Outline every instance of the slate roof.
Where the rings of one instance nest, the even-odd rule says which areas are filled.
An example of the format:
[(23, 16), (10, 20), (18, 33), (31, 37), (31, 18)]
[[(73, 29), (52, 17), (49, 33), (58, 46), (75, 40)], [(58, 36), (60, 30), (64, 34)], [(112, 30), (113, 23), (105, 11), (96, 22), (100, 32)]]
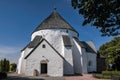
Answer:
[(30, 42), (28, 46), (28, 48), (33, 48), (38, 45), (39, 41), (40, 42), (42, 38), (42, 36), (37, 36), (33, 39), (34, 40)]
[(67, 29), (72, 30), (78, 33), (73, 27), (62, 18), (56, 10), (54, 10), (49, 17), (48, 17), (36, 28), (34, 32), (39, 30), (46, 29)]
[(86, 49), (86, 52), (97, 53), (95, 49), (95, 47), (93, 43), (91, 41), (87, 42), (83, 41), (79, 41), (79, 39), (78, 38), (74, 38), (75, 40), (79, 45), (80, 47), (81, 45), (81, 47)]
[(96, 53), (97, 53), (95, 49), (92, 47), (94, 46), (92, 42), (92, 44), (89, 44), (89, 42), (81, 41), (81, 42), (85, 47), (87, 52)]
[(70, 37), (66, 35), (61, 36), (63, 37), (64, 46), (67, 47), (71, 47), (72, 45), (70, 39)]
[(34, 41), (32, 41), (25, 46), (21, 51), (25, 50), (27, 48), (33, 48), (38, 45), (38, 43), (42, 40), (42, 36), (37, 36), (32, 40)]

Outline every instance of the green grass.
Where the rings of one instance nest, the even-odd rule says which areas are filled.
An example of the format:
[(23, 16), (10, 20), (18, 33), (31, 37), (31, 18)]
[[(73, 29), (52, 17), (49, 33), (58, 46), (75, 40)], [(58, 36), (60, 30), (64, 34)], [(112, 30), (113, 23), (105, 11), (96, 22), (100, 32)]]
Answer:
[(120, 75), (120, 71), (102, 71), (102, 75)]
[(120, 75), (120, 71), (102, 71), (102, 74), (98, 75), (95, 75), (96, 78), (101, 79), (111, 79), (113, 77), (118, 77)]
[(99, 79), (111, 79), (111, 76), (109, 75), (96, 75), (95, 77)]

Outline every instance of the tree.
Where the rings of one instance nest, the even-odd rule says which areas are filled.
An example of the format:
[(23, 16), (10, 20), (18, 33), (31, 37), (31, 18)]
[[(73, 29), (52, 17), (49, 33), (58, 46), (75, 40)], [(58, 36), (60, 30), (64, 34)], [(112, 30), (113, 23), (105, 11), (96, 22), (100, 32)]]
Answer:
[(9, 61), (10, 60), (6, 60), (4, 57), (4, 59), (0, 61), (0, 72), (8, 72), (9, 70), (9, 66), (10, 68), (9, 63), (10, 65)]
[(120, 63), (119, 65), (120, 61), (120, 37), (115, 37), (114, 39), (109, 42), (108, 42), (104, 44), (99, 48), (98, 53), (99, 53), (104, 56), (105, 56), (107, 65), (108, 68), (109, 64), (113, 64), (113, 69), (115, 69), (120, 70)]
[(83, 24), (84, 25), (91, 23), (92, 25), (100, 30), (102, 34), (102, 36), (112, 36), (119, 35), (120, 33), (119, 31), (120, 27), (120, 3), (119, 5), (120, 1), (120, 0), (71, 0), (72, 4), (72, 6), (73, 8), (78, 10), (79, 12), (79, 14), (83, 15), (84, 19)]
[(1, 60), (0, 63), (0, 72), (3, 72), (3, 60)]
[(15, 72), (17, 67), (17, 64), (16, 63), (12, 63), (11, 65), (10, 63), (10, 70), (13, 72)]

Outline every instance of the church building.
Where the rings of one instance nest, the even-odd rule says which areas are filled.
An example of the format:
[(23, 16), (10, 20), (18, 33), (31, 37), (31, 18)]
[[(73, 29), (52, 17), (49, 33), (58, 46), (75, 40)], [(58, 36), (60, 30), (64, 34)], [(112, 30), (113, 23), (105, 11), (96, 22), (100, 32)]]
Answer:
[(34, 75), (36, 71), (38, 76), (44, 75), (51, 76), (61, 76), (68, 75), (81, 74), (85, 74), (89, 72), (93, 72), (96, 71), (96, 63), (97, 53), (94, 45), (92, 41), (84, 42), (86, 41), (81, 41), (78, 39), (79, 35), (77, 31), (66, 21), (62, 18), (60, 14), (55, 10), (35, 29), (31, 36), (31, 41), (22, 49), (20, 58), (19, 59), (17, 69), (18, 74), (23, 74), (27, 76), (34, 76)]

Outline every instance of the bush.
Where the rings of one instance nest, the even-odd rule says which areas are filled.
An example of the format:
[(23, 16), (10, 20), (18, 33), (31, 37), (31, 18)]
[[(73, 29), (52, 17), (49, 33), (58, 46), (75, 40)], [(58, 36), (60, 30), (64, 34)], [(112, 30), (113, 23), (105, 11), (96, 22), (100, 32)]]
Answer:
[(7, 78), (7, 73), (3, 72), (0, 72), (0, 80), (3, 79)]

